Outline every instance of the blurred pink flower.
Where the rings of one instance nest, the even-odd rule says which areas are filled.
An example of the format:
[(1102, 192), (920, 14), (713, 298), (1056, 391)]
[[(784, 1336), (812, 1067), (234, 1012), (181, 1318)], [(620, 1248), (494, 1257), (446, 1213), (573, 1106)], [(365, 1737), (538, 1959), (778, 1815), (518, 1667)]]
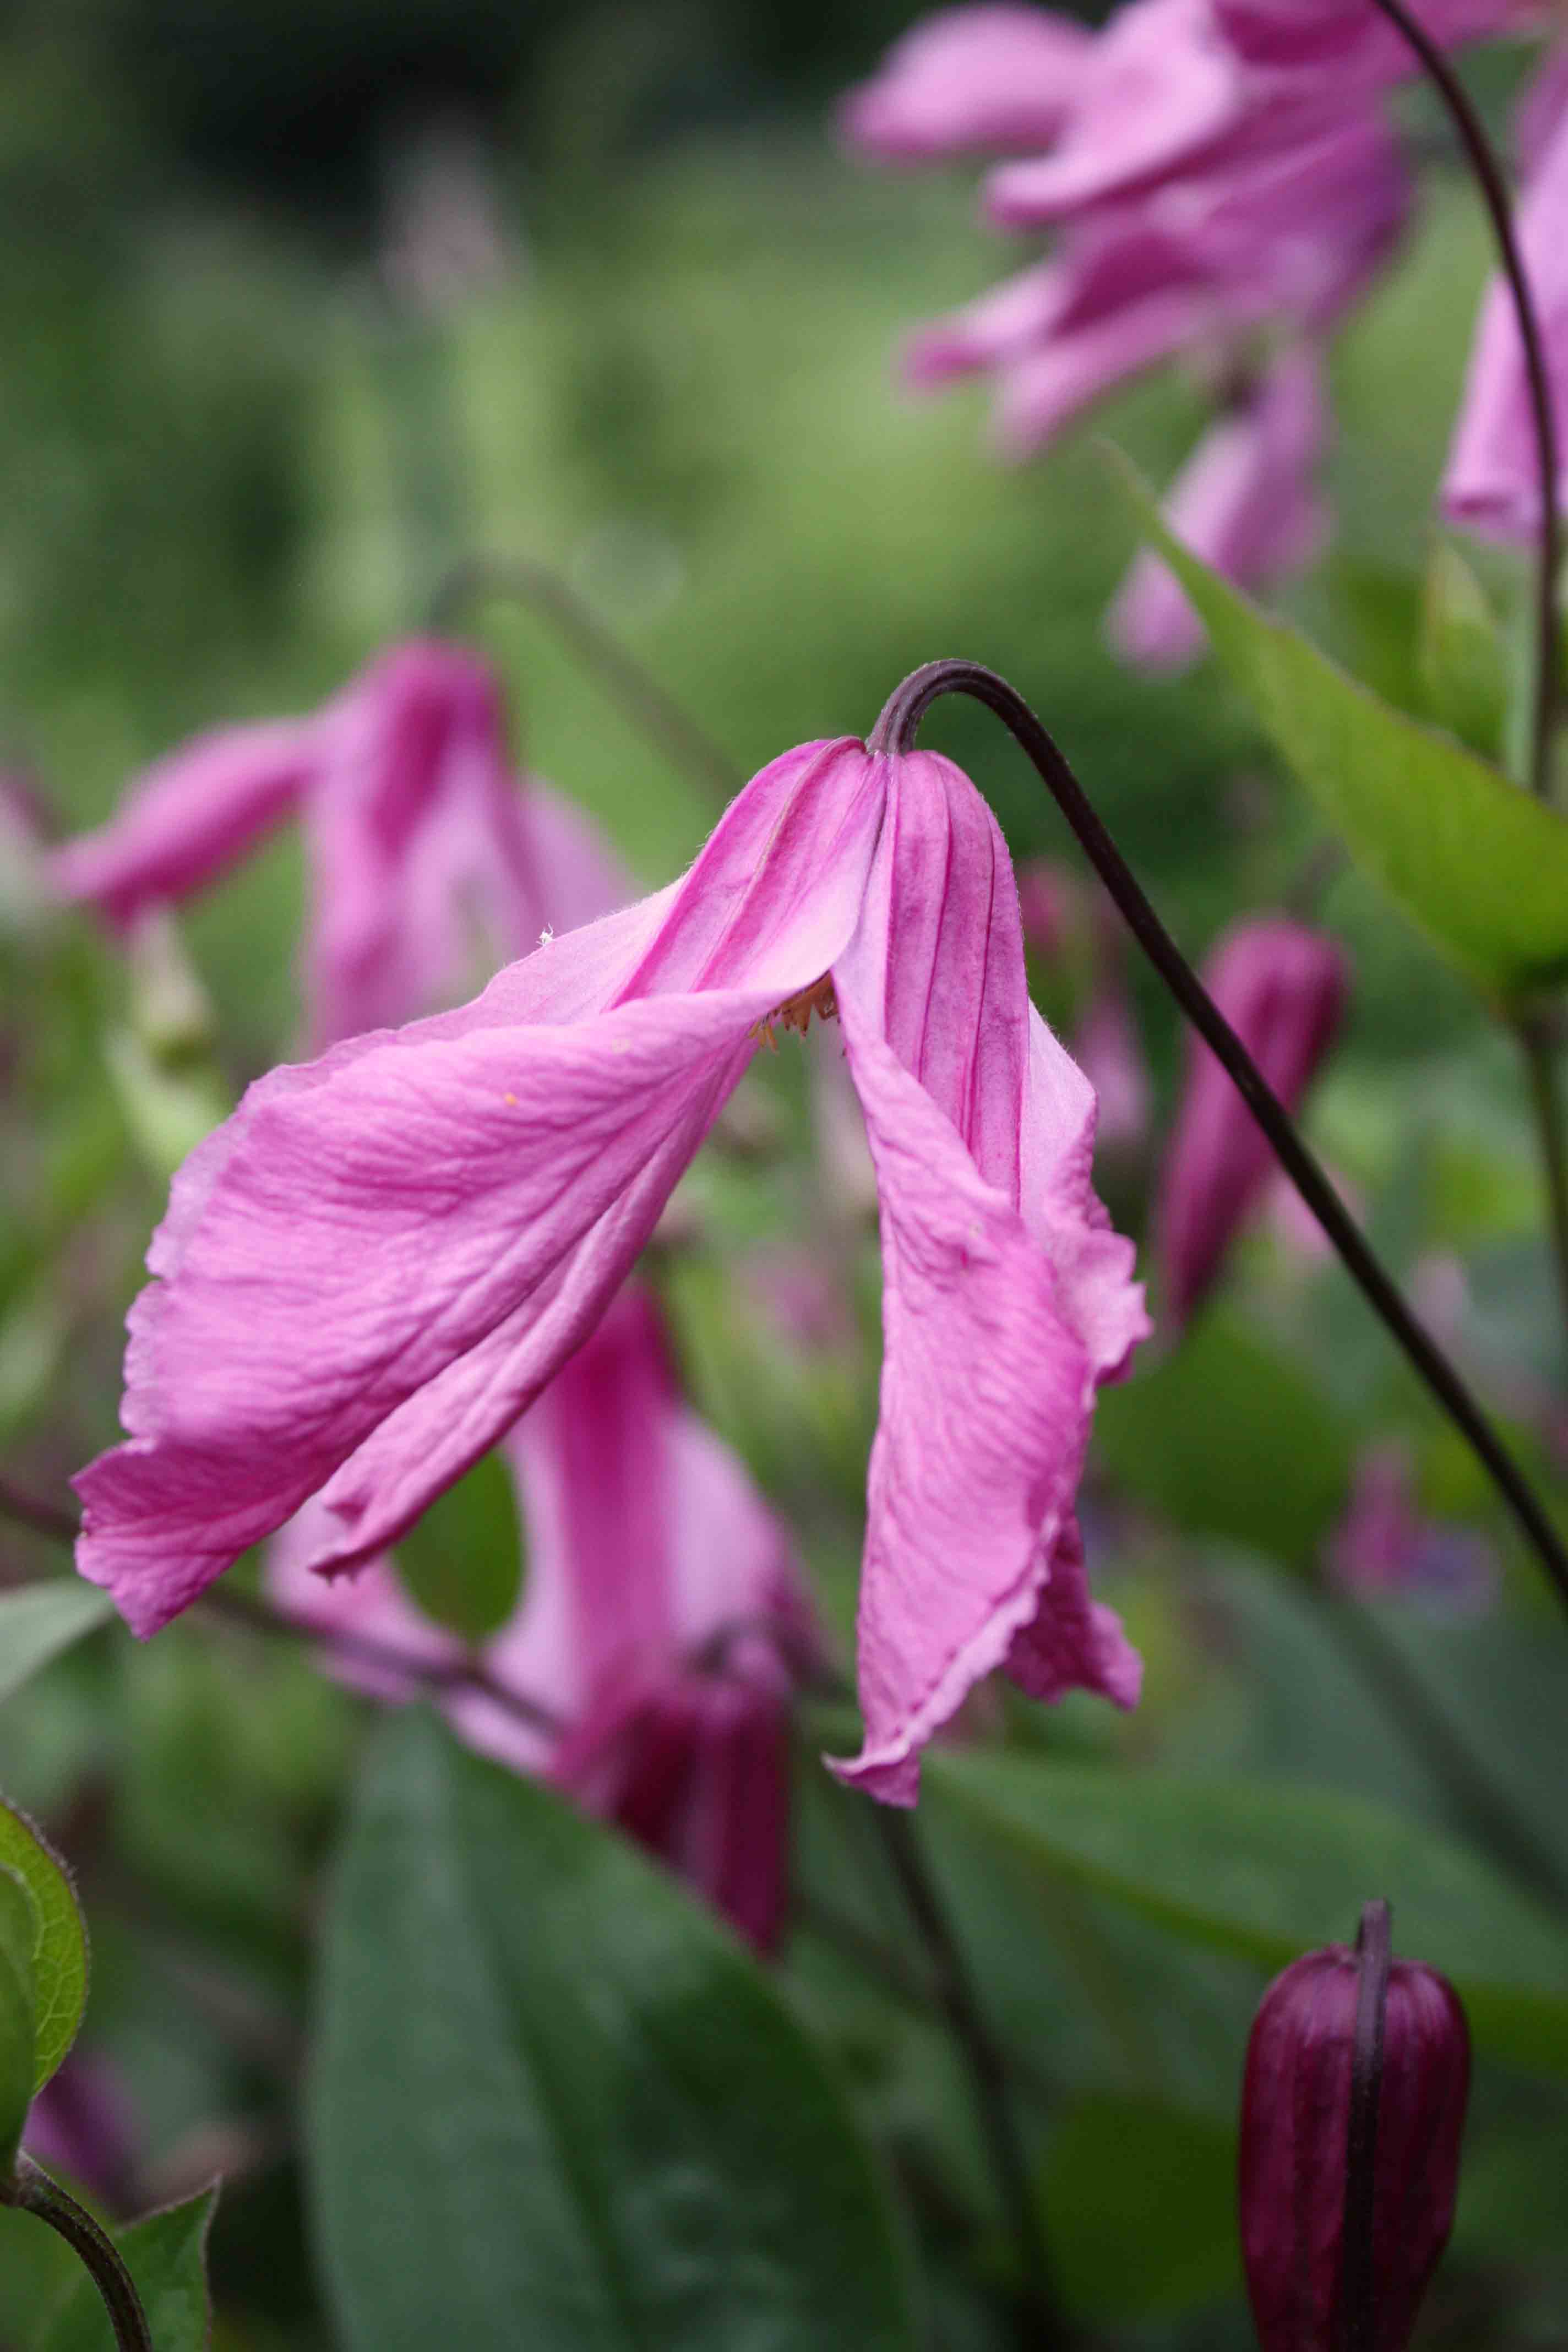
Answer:
[[(1510, 295), (1501, 274), (1494, 274), (1484, 299), (1441, 491), (1442, 510), (1451, 521), (1502, 540), (1530, 538), (1538, 528), (1541, 512), (1540, 475), (1522, 350)], [(1559, 457), (1558, 504), (1568, 495), (1568, 239), (1563, 233), (1568, 200), (1568, 74), (1563, 53), (1551, 59), (1521, 114), (1521, 142), (1530, 163), (1515, 222), (1521, 256), (1542, 329), (1557, 431)]]
[(1025, 940), (1031, 953), (1048, 962), (1064, 964), (1074, 980), (1075, 1011), (1070, 1034), (1071, 1052), (1098, 1098), (1097, 1143), (1108, 1150), (1128, 1150), (1143, 1141), (1150, 1114), (1149, 1075), (1126, 982), (1121, 921), (1096, 885), (1087, 888), (1071, 870), (1047, 858), (1035, 858), (1020, 868), (1017, 877)]
[[(1323, 530), (1323, 512), (1310, 481), (1322, 435), (1322, 407), (1317, 362), (1300, 351), (1279, 358), (1239, 405), (1211, 427), (1168, 494), (1163, 513), (1176, 537), (1222, 575), (1246, 588), (1267, 586), (1307, 562)], [(1184, 666), (1204, 650), (1205, 633), (1169, 567), (1150, 550), (1137, 558), (1106, 619), (1111, 639), (1125, 657), (1144, 667), (1163, 669)]]
[(983, 0), (981, 5), (956, 7), (924, 19), (895, 44), (874, 79), (846, 95), (838, 110), (843, 133), (855, 145), (883, 161), (919, 162), (977, 152), (1026, 151), (1053, 138), (1070, 116), (1095, 47), (1093, 35), (1074, 17), (1042, 8)]
[(26, 2152), (46, 2169), (61, 2173), (116, 2210), (124, 2206), (135, 2158), (136, 2124), (129, 2094), (117, 2065), (100, 2053), (79, 2047), (71, 2052), (37, 2096), (29, 2111), (22, 2137)]
[[(1363, 0), (1214, 0), (1215, 21), (1239, 58), (1255, 66), (1298, 73), (1321, 71), (1331, 74), (1334, 87), (1380, 88), (1420, 74), (1420, 61), (1394, 26)], [(1422, 0), (1417, 14), (1423, 28), (1445, 47), (1491, 36), (1530, 22), (1541, 10), (1515, 0)]]
[(123, 1444), (83, 1471), (80, 1566), (144, 1635), (169, 1621), (243, 1551), (317, 1496), (324, 1535), (307, 1565), (331, 1574), (382, 1552), (531, 1405), (600, 1318), (767, 1026), (838, 1013), (880, 1192), (886, 1350), (869, 1484), (858, 1660), (867, 1743), (846, 1774), (891, 1801), (914, 1801), (921, 1750), (978, 1678), (1005, 1659), (1030, 1688), (1075, 1677), (1130, 1704), (1138, 1669), (1112, 1621), (1075, 1597), (1072, 1508), (1098, 1385), (1121, 1372), (1148, 1326), (1128, 1244), (1111, 1232), (1091, 1188), (1093, 1091), (1027, 1002), (1017, 899), (1005, 843), (988, 807), (960, 771), (936, 754), (875, 755), (847, 739), (784, 754), (741, 793), (687, 877), (647, 899), (537, 950), (464, 1008), (270, 1074), (184, 1165), (148, 1258), (155, 1280), (132, 1309)]
[(622, 877), (583, 819), (537, 782), (521, 793), (510, 765), (500, 687), (479, 657), (437, 640), (405, 642), (377, 658), (310, 719), (224, 727), (201, 737), (148, 770), (110, 821), (56, 852), (49, 868), (54, 889), (125, 928), (143, 907), (186, 898), (240, 860), (281, 819), (298, 814), (305, 824), (312, 898), (304, 980), (316, 1046), (426, 1011), (471, 986), (479, 971), (533, 946), (543, 928), (571, 929), (625, 899)]
[[(478, 1749), (518, 1769), (544, 1775), (633, 1834), (688, 1879), (762, 1949), (772, 1948), (782, 1927), (786, 1889), (789, 1696), (797, 1669), (815, 1653), (815, 1633), (789, 1540), (737, 1459), (679, 1398), (651, 1297), (631, 1285), (502, 1444), (518, 1486), (527, 1535), (527, 1585), (515, 1617), (478, 1652), (489, 1682), (560, 1718), (561, 1731), (534, 1730), (488, 1691), (455, 1678), (442, 1706), (458, 1732)], [(329, 1583), (309, 1566), (321, 1506), (310, 1504), (269, 1547), (267, 1584), (275, 1601), (321, 1632), (334, 1673), (385, 1699), (413, 1696), (416, 1685), (331, 1645), (333, 1634), (373, 1635), (428, 1666), (456, 1668), (472, 1654), (457, 1637), (434, 1625), (404, 1592), (385, 1556)]]
[(1344, 1512), (1325, 1548), (1325, 1563), (1332, 1578), (1347, 1590), (1368, 1599), (1405, 1593), (1447, 1610), (1472, 1612), (1491, 1603), (1499, 1586), (1501, 1567), (1495, 1549), (1480, 1532), (1426, 1518), (1417, 1508), (1409, 1454), (1397, 1440), (1365, 1446), (1357, 1459), (1351, 1495)]
[[(1160, 1181), (1156, 1223), (1166, 1310), (1174, 1323), (1183, 1323), (1215, 1284), (1235, 1233), (1263, 1191), (1274, 1162), (1269, 1147), (1228, 1075), (1195, 1034), (1190, 1040), (1184, 1095)], [(1247, 919), (1230, 929), (1205, 960), (1201, 973), (1213, 997), (1287, 1108), (1294, 1112), (1339, 1029), (1348, 986), (1346, 960), (1337, 944), (1293, 919), (1279, 916)]]

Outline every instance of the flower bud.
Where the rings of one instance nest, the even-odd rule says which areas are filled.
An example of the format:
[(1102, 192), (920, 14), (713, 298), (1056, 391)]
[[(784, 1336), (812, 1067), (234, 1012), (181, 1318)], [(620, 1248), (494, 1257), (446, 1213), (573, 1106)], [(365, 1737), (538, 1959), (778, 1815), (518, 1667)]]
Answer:
[[(1179, 1114), (1161, 1179), (1156, 1217), (1168, 1318), (1181, 1324), (1215, 1284), (1234, 1236), (1267, 1186), (1273, 1153), (1234, 1084), (1205, 1045), (1194, 1036)], [(1294, 1114), (1338, 1030), (1348, 989), (1348, 965), (1337, 944), (1290, 918), (1275, 916), (1241, 921), (1227, 932), (1202, 967), (1205, 984), (1289, 1112)]]
[(1388, 1962), (1388, 1906), (1368, 1905), (1355, 1950), (1333, 1944), (1288, 1966), (1265, 1992), (1249, 2038), (1242, 2101), (1239, 2168), (1240, 2231), (1251, 2304), (1261, 2352), (1402, 2352), (1452, 2223), (1469, 2066), (1468, 2030), (1460, 2002), (1447, 1979), (1418, 1961)]

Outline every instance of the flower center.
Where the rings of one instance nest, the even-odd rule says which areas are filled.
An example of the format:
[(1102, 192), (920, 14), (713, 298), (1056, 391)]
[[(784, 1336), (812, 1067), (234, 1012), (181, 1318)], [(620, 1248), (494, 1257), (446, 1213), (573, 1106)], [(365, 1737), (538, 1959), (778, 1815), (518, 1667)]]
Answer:
[(814, 1012), (822, 1022), (837, 1016), (837, 1006), (832, 977), (830, 971), (786, 1000), (754, 1026), (752, 1033), (772, 1051), (777, 1051), (773, 1024), (777, 1023), (805, 1035)]

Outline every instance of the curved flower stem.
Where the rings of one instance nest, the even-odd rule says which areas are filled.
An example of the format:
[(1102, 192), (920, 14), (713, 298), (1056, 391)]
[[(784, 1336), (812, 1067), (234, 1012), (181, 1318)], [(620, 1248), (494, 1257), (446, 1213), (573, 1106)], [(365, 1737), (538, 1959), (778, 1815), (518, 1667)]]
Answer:
[(96, 2221), (25, 2154), (18, 2154), (11, 2180), (0, 2180), (0, 2203), (36, 2215), (69, 2243), (91, 2276), (107, 2311), (120, 2352), (156, 2352), (136, 2286), (116, 2247)]
[(1182, 1009), (1234, 1082), (1284, 1168), (1367, 1299), (1487, 1470), (1543, 1567), (1562, 1603), (1568, 1610), (1568, 1551), (1543, 1506), (1459, 1373), (1418, 1322), (1298, 1132), (1295, 1124), (1167, 931), (1100, 820), (1060, 750), (1024, 700), (994, 672), (960, 659), (928, 663), (903, 682), (888, 702), (868, 743), (873, 751), (909, 751), (926, 709), (945, 693), (963, 693), (984, 704), (1006, 726), (1045, 782), (1137, 940)]
[(1559, 470), (1556, 426), (1542, 336), (1515, 230), (1511, 202), (1504, 172), (1477, 113), (1443, 49), (1401, 0), (1373, 0), (1418, 58), (1440, 97), (1467, 154), (1489, 219), (1512, 300), (1525, 360), (1528, 393), (1541, 480), (1542, 500), (1537, 542), (1536, 613), (1536, 663), (1530, 771), (1531, 788), (1541, 797), (1551, 796), (1551, 747), (1558, 695), (1557, 587), (1561, 556), (1557, 490)]
[(986, 2025), (963, 1954), (926, 1865), (913, 1822), (905, 1814), (874, 1802), (871, 1816), (931, 1964), (937, 1998), (969, 2072), (980, 2126), (1019, 2255), (1031, 2346), (1038, 2352), (1060, 2351), (1072, 2341), (1072, 2330), (1058, 2305), (1037, 2199), (1008, 2095), (1005, 2063)]
[(478, 554), (460, 562), (436, 591), (427, 616), (432, 630), (448, 629), (468, 604), (498, 595), (520, 602), (546, 620), (580, 662), (604, 684), (633, 725), (658, 746), (671, 763), (726, 805), (742, 781), (725, 754), (654, 677), (605, 627), (584, 601), (558, 573), (533, 560)]

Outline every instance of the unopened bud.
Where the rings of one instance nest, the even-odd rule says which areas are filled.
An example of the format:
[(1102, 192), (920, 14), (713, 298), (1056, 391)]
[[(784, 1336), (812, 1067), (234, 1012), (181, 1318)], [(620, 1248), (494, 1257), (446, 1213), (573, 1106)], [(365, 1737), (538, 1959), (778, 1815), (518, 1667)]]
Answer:
[(1242, 2102), (1239, 2170), (1240, 2231), (1252, 2310), (1262, 2352), (1402, 2352), (1452, 2224), (1469, 2068), (1468, 2036), (1459, 2000), (1445, 1979), (1419, 1961), (1389, 1961), (1387, 1905), (1367, 1905), (1356, 1948), (1333, 1945), (1297, 1959), (1276, 1979), (1263, 1997), (1249, 2039)]

